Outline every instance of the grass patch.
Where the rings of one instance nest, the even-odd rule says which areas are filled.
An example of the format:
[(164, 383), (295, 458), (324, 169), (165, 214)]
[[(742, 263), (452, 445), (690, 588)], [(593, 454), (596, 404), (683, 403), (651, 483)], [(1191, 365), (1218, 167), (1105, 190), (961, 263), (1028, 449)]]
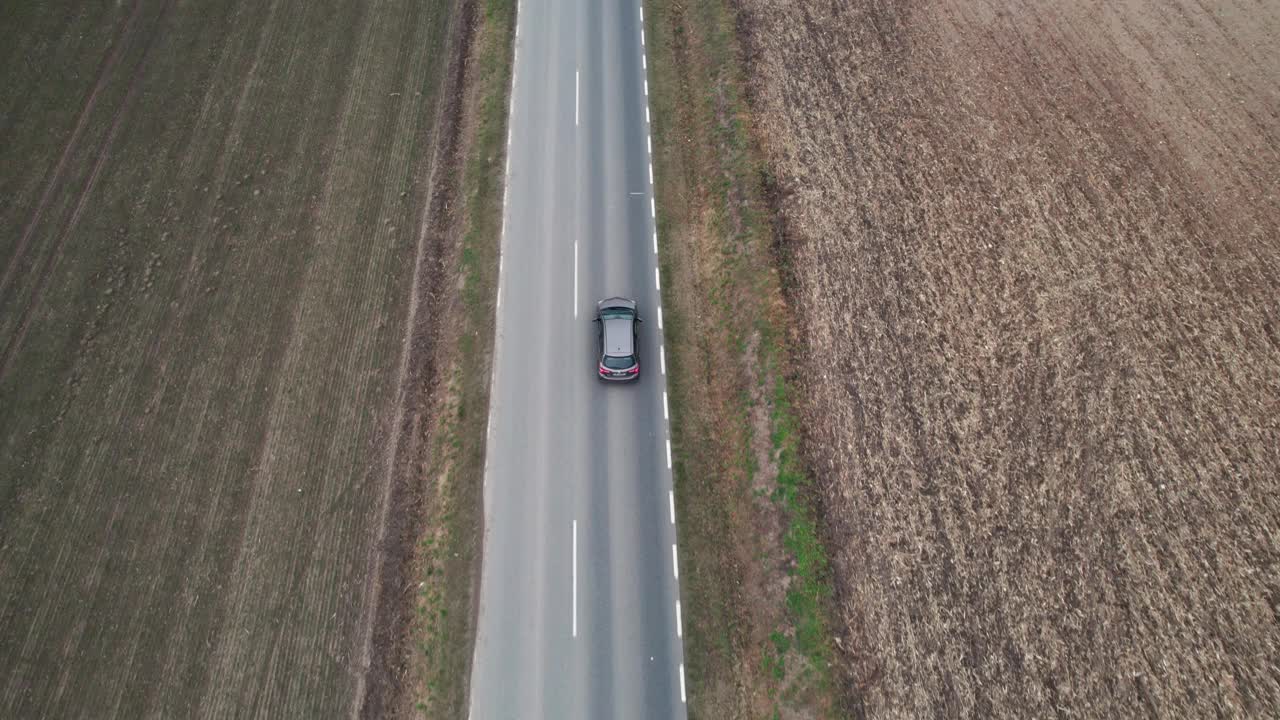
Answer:
[(829, 605), (831, 596), (827, 559), (813, 511), (786, 379), (786, 316), (771, 248), (772, 230), (746, 103), (733, 8), (718, 0), (646, 2), (657, 191), (664, 285), (676, 490), (680, 506), (681, 568), (688, 617), (686, 640), (690, 716), (706, 718), (732, 717), (831, 716)]

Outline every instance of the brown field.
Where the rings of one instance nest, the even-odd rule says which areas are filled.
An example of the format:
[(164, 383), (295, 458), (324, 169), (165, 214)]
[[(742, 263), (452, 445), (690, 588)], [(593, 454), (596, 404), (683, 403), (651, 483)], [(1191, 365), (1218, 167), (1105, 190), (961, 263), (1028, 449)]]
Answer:
[(800, 335), (796, 377), (805, 443), (833, 572), (838, 675), (853, 715), (881, 717), (1274, 717), (1280, 714), (1280, 6), (1275, 3), (1164, 1), (1027, 3), (1004, 0), (821, 3), (739, 0), (755, 130), (768, 158), (772, 191), (783, 218), (780, 239), (788, 304)]
[(339, 717), (393, 703), (384, 675), (411, 601), (401, 588), (409, 561), (397, 543), (414, 540), (412, 491), (395, 471), (399, 428), (416, 423), (425, 399), (404, 397), (431, 388), (430, 368), (421, 365), (441, 328), (434, 311), (455, 288), (440, 237), (427, 224), (442, 110), (452, 94), (448, 69), (457, 28), (455, 2), (263, 0), (204, 3), (146, 0), (107, 3), (19, 0), (0, 8), (0, 425), (0, 717)]

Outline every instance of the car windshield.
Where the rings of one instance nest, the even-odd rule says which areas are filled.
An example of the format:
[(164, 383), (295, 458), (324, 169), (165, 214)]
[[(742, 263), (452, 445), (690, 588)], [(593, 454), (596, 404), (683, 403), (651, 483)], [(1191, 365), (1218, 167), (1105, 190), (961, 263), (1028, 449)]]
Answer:
[(632, 367), (635, 363), (633, 356), (606, 356), (603, 359), (603, 363), (606, 368), (617, 370), (626, 369)]

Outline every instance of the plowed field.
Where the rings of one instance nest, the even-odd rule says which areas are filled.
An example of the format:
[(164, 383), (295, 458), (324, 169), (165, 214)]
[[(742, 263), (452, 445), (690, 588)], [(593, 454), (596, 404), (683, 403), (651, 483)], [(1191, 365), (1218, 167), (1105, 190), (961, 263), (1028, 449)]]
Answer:
[(800, 327), (799, 373), (808, 463), (816, 478), (836, 589), (840, 673), (855, 713), (876, 717), (1272, 717), (1280, 713), (1280, 112), (1280, 6), (1275, 3), (1164, 1), (1025, 3), (1008, 0), (818, 3), (740, 0), (756, 130), (767, 153), (779, 209), (790, 308)]
[(395, 444), (399, 380), (410, 354), (405, 340), (416, 260), (430, 272), (437, 265), (422, 231), (453, 2), (268, 0), (187, 3), (164, 0), (9, 2), (0, 11), (0, 382), (0, 717), (339, 717), (358, 709), (364, 692)]

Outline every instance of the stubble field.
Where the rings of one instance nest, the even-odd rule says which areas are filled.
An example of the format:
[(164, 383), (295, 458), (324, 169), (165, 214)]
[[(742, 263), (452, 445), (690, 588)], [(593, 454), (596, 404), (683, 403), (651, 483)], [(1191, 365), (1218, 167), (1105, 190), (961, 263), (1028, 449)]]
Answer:
[(854, 714), (876, 717), (1262, 717), (1280, 714), (1280, 114), (1280, 6), (1273, 3), (1130, 0), (1123, 2), (1024, 3), (1008, 0), (822, 3), (740, 0), (756, 131), (769, 159), (790, 310), (799, 328), (798, 373), (807, 463), (814, 474), (835, 588), (839, 672)]
[(331, 717), (358, 712), (383, 648), (371, 640), (384, 566), (384, 532), (401, 508), (390, 507), (401, 374), (414, 353), (406, 342), (416, 262), (425, 272), (414, 344), (431, 344), (431, 298), (442, 296), (438, 248), (425, 232), (437, 116), (454, 7), (450, 1), (348, 3), (281, 0), (215, 3), (135, 0), (121, 3), (17, 2), (0, 9), (0, 405), (0, 717)]

